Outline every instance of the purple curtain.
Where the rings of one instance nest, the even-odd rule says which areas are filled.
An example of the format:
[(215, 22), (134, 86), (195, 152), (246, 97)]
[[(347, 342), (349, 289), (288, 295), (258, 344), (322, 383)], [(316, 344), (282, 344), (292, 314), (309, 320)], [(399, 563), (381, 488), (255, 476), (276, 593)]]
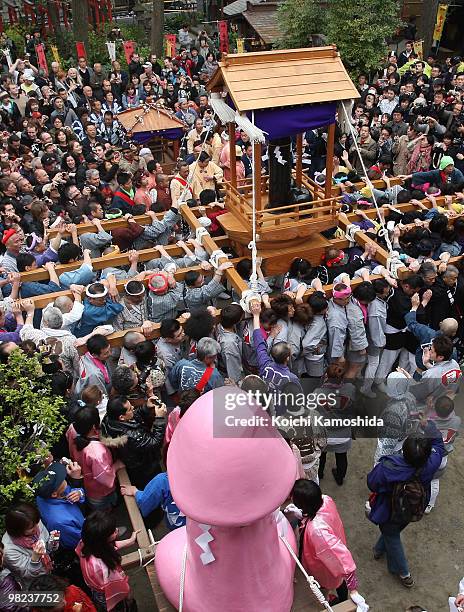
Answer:
[(160, 136), (167, 139), (174, 140), (182, 138), (183, 134), (183, 130), (180, 128), (174, 128), (158, 132), (157, 131), (143, 132), (138, 132), (132, 135), (132, 139), (139, 144), (143, 144), (149, 141), (152, 137)]
[[(255, 110), (254, 115), (254, 122), (256, 126), (269, 134), (266, 138), (270, 140), (282, 138), (286, 136), (292, 136), (313, 129), (325, 126), (335, 122), (336, 105), (335, 101), (330, 103), (312, 104), (301, 106), (272, 109)], [(247, 114), (250, 120), (252, 117), (251, 112)]]

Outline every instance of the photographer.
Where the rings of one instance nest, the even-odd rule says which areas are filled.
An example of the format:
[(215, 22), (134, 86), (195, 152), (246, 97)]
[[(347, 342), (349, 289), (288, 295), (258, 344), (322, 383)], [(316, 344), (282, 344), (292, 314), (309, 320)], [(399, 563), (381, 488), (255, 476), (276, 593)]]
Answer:
[[(126, 396), (119, 395), (109, 400), (107, 407), (107, 412), (102, 422), (102, 433), (107, 437), (119, 440), (121, 444), (117, 451), (118, 456), (125, 464), (131, 483), (140, 489), (144, 488), (152, 478), (162, 471), (160, 466), (161, 452), (166, 424), (166, 406), (155, 396), (148, 397), (146, 408), (134, 408)], [(113, 375), (113, 382), (117, 379), (119, 371), (123, 370), (137, 377), (127, 366), (118, 366)], [(150, 421), (154, 422), (152, 426), (148, 425)]]

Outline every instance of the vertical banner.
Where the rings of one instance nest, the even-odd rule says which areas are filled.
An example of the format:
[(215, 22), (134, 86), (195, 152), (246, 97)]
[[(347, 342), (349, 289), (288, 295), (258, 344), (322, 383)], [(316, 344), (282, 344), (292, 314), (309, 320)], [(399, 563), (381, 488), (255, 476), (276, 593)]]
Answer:
[(45, 75), (48, 76), (49, 73), (46, 58), (44, 46), (41, 42), (40, 44), (36, 45), (35, 48), (38, 61), (38, 67), (44, 70)]
[(238, 38), (236, 42), (237, 46), (237, 53), (242, 54), (240, 53), (245, 53), (244, 43), (244, 39), (240, 38)]
[(165, 36), (166, 52), (166, 56), (170, 57), (174, 57), (176, 54), (176, 42), (177, 42), (175, 34), (166, 34)]
[(85, 57), (87, 60), (87, 56), (85, 46), (83, 42), (76, 42), (76, 45), (77, 57)]
[(111, 62), (114, 62), (116, 59), (116, 46), (115, 42), (106, 42), (106, 44), (108, 52)]
[(10, 25), (14, 25), (18, 20), (17, 21), (16, 9), (10, 6), (8, 6), (8, 11), (9, 23)]
[(438, 44), (441, 39), (443, 32), (444, 26), (446, 19), (448, 8), (448, 4), (439, 4), (437, 12), (437, 16), (436, 23), (433, 35), (433, 40)]
[(129, 64), (130, 63), (132, 54), (135, 52), (136, 48), (136, 43), (133, 41), (124, 41), (123, 44), (124, 52), (127, 64)]
[(228, 26), (228, 22), (224, 20), (218, 22), (219, 36), (219, 49), (221, 53), (228, 53), (229, 49)]
[(2, 16), (0, 13), (0, 34), (3, 33), (4, 29), (4, 25)]
[(69, 30), (70, 28), (70, 26), (68, 16), (68, 7), (65, 1), (61, 2), (61, 3), (63, 18), (63, 22), (66, 29)]
[(423, 58), (423, 42), (422, 40), (420, 41), (415, 41), (413, 44), (414, 52), (418, 57), (418, 58), (422, 60)]
[(53, 58), (57, 63), (61, 64), (61, 60), (59, 54), (57, 46), (53, 45), (50, 47), (52, 54)]
[(9, 48), (5, 48), (1, 50), (7, 62), (8, 66), (10, 69), (13, 64), (11, 56), (10, 49)]

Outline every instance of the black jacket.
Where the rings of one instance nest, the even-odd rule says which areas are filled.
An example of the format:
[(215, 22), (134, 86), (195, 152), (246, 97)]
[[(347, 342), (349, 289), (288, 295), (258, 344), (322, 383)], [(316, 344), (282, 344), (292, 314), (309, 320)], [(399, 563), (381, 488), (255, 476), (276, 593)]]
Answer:
[(145, 424), (145, 417), (143, 409), (135, 410), (133, 421), (112, 420), (106, 414), (101, 424), (102, 434), (106, 437), (118, 439), (116, 455), (125, 465), (132, 483), (140, 489), (144, 487), (155, 475), (161, 472), (160, 459), (165, 430), (165, 419), (156, 417), (150, 430)]

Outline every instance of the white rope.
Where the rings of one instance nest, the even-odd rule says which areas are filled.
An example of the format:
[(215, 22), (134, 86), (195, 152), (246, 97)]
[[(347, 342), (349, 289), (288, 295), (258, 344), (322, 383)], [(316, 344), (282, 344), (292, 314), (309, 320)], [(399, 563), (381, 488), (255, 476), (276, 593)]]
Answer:
[(261, 302), (261, 296), (252, 289), (248, 289), (243, 292), (240, 301), (240, 305), (245, 312), (251, 313), (251, 309), (250, 307), (251, 301), (256, 301)]
[[(252, 239), (248, 246), (251, 251), (252, 267), (250, 278), (250, 286), (253, 291), (258, 291), (257, 259), (258, 255), (257, 248), (257, 228), (256, 209), (258, 188), (261, 189), (261, 175), (257, 176), (255, 155), (256, 155), (255, 147), (253, 141), (252, 156), (253, 171), (252, 176)], [(252, 121), (254, 125), (254, 111), (252, 111)]]
[(180, 578), (179, 604), (178, 612), (182, 612), (183, 610), (184, 591), (185, 583), (186, 564), (187, 556), (187, 544), (185, 544), (183, 552), (181, 571)]
[(204, 227), (202, 226), (195, 229), (195, 237), (198, 242), (202, 245), (203, 243), (203, 237), (208, 235), (209, 237), (209, 233), (208, 230)]
[(328, 602), (320, 589), (320, 585), (315, 579), (314, 577), (308, 574), (298, 558), (290, 544), (284, 535), (280, 535), (280, 539), (282, 540), (289, 552), (293, 558), (306, 579), (312, 592), (321, 605), (329, 612), (333, 612), (333, 609)]
[(345, 102), (341, 102), (347, 123), (349, 127), (360, 162), (362, 166), (365, 178), (366, 185), (372, 190), (372, 197), (380, 224), (385, 232), (383, 235), (386, 243), (389, 254), (391, 254), (393, 250), (392, 244), (389, 237), (388, 232), (386, 229), (385, 222), (380, 212), (374, 191), (374, 187), (368, 176), (367, 170), (362, 157), (357, 140), (357, 136), (346, 109)]
[(355, 234), (360, 231), (362, 231), (360, 227), (354, 224), (349, 224), (346, 229), (345, 233), (346, 237), (350, 242), (352, 245), (356, 242), (355, 238)]
[(216, 270), (219, 266), (219, 259), (223, 258), (227, 259), (230, 257), (220, 249), (217, 249), (211, 253), (209, 262)]

